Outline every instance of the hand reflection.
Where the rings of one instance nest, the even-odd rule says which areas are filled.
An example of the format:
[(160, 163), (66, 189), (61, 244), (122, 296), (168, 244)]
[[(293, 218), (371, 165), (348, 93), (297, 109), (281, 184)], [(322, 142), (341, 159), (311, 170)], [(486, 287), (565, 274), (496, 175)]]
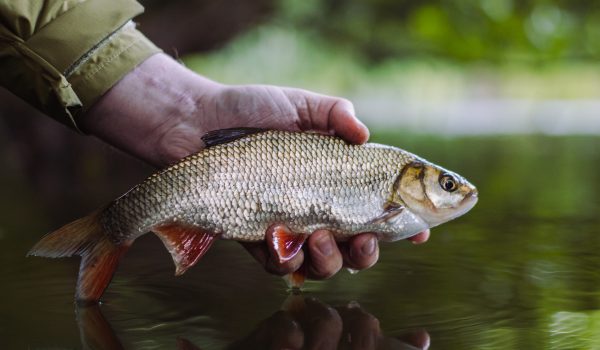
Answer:
[[(229, 345), (227, 350), (251, 349), (323, 349), (381, 350), (385, 349), (404, 350), (427, 349), (429, 345), (429, 335), (424, 331), (418, 331), (407, 334), (400, 338), (388, 337), (383, 335), (377, 318), (360, 307), (359, 303), (351, 302), (344, 306), (333, 308), (313, 298), (306, 298), (300, 295), (291, 295), (284, 304), (282, 309), (258, 324), (254, 331), (244, 338)], [(109, 324), (103, 316), (98, 305), (94, 305), (77, 308), (77, 318), (83, 349), (120, 349), (124, 348)], [(177, 349), (184, 350), (195, 350), (199, 348), (185, 338), (173, 339)]]
[(361, 308), (358, 303), (352, 302), (345, 306), (334, 308), (312, 298), (306, 298), (296, 295), (287, 300), (284, 307), (287, 311), (279, 311), (260, 323), (254, 331), (245, 338), (230, 345), (228, 350), (247, 349), (357, 349), (363, 350), (378, 349), (427, 349), (429, 345), (429, 337), (426, 331), (419, 331), (407, 335), (403, 340), (384, 336), (381, 331), (378, 319)]

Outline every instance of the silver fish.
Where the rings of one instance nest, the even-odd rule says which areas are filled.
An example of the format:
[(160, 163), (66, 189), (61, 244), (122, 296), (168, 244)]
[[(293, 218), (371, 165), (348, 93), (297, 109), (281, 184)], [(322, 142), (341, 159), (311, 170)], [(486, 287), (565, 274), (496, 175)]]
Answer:
[(351, 145), (338, 138), (319, 134), (249, 129), (227, 129), (211, 132), (204, 136), (206, 148), (153, 175), (107, 206), (46, 236), (30, 251), (31, 255), (54, 257), (77, 255), (82, 257), (76, 298), (83, 301), (97, 301), (109, 283), (119, 259), (136, 238), (148, 232), (153, 232), (159, 236), (172, 255), (179, 275), (195, 264), (217, 238), (249, 242), (265, 240), (266, 231), (273, 235), (272, 242), (281, 262), (289, 260), (299, 251), (307, 236), (318, 229), (329, 229), (340, 242), (362, 232), (376, 232), (384, 242), (404, 239), (464, 214), (474, 206), (477, 200), (477, 189), (462, 177), (399, 148), (377, 144)]

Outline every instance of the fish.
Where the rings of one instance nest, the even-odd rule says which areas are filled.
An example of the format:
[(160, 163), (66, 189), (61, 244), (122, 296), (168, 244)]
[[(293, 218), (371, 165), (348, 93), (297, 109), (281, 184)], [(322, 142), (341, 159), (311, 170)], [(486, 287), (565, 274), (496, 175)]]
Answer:
[[(195, 265), (217, 239), (251, 242), (263, 241), (269, 233), (272, 247), (281, 263), (292, 259), (301, 249), (308, 236), (317, 229), (330, 230), (337, 241), (344, 241), (359, 233), (374, 232), (381, 241), (394, 241), (407, 238), (465, 214), (478, 200), (477, 188), (461, 176), (400, 148), (372, 143), (353, 145), (333, 136), (307, 132), (294, 132), (248, 128), (235, 128), (211, 131), (202, 137), (205, 148), (154, 174), (107, 205), (44, 236), (29, 252), (28, 256), (57, 257), (81, 256), (75, 299), (82, 303), (93, 303), (98, 301), (109, 284), (121, 258), (139, 236), (152, 232), (158, 236), (172, 256), (178, 276)], [(300, 286), (304, 277), (299, 269), (291, 280)]]

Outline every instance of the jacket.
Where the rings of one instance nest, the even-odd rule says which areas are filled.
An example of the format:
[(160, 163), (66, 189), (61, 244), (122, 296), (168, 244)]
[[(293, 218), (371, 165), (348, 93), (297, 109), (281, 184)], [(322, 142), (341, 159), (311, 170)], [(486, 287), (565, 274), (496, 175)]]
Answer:
[(0, 0), (0, 84), (44, 113), (77, 130), (77, 119), (101, 96), (126, 74), (146, 59), (160, 50), (135, 28), (132, 18), (143, 12), (143, 7), (134, 0)]

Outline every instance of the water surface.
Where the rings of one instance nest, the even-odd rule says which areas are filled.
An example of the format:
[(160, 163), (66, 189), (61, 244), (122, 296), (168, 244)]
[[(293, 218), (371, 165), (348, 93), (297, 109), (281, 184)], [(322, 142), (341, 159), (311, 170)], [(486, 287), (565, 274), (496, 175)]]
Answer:
[(600, 177), (600, 137), (552, 137), (444, 138), (376, 132), (374, 141), (398, 145), (462, 174), (479, 187), (480, 202), (468, 215), (435, 229), (429, 243), (417, 247), (408, 242), (382, 244), (379, 264), (354, 276), (344, 271), (327, 281), (308, 283), (303, 296), (290, 297), (282, 280), (264, 272), (236, 242), (218, 242), (194, 268), (176, 279), (170, 257), (158, 239), (150, 234), (137, 241), (121, 264), (99, 308), (75, 308), (73, 298), (78, 259), (24, 258), (26, 251), (44, 233), (117, 195), (123, 190), (122, 185), (106, 186), (93, 196), (74, 187), (76, 203), (54, 203), (51, 198), (42, 198), (19, 173), (2, 174), (4, 198), (0, 215), (0, 276), (4, 285), (0, 290), (0, 347), (8, 349), (66, 349), (89, 348), (164, 349), (237, 349), (328, 346), (352, 349), (415, 349), (430, 343), (432, 349), (600, 349)]

